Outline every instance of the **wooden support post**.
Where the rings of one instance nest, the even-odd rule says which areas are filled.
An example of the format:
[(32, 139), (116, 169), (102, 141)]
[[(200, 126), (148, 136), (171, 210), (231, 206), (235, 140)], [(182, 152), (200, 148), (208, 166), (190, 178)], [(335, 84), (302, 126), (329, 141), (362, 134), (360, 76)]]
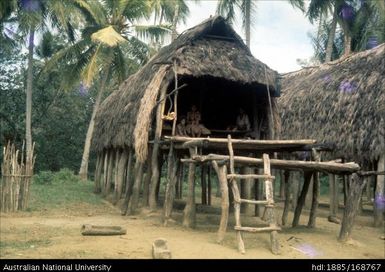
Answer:
[(283, 176), (284, 176), (284, 180), (285, 186), (284, 184), (285, 190), (285, 195), (284, 193), (285, 199), (284, 208), (282, 216), (282, 225), (285, 226), (287, 222), (288, 213), (290, 208), (290, 186), (291, 188), (289, 181), (290, 176), (290, 172), (287, 170), (285, 170)]
[(143, 175), (143, 163), (138, 160), (135, 163), (135, 179), (132, 191), (132, 194), (129, 201), (128, 208), (128, 214), (132, 215), (136, 213), (138, 206), (139, 201), (140, 191)]
[(159, 168), (158, 166), (160, 173), (160, 174), (158, 178), (158, 181), (156, 185), (156, 200), (157, 204), (159, 200), (160, 189), (162, 178), (163, 169), (164, 161), (163, 154), (161, 154), (159, 161)]
[(311, 208), (313, 196), (314, 177), (313, 175), (312, 178), (310, 182), (308, 191), (305, 199), (305, 203), (304, 206), (306, 210), (307, 208), (307, 210)]
[(280, 181), (279, 194), (280, 199), (284, 199), (285, 197), (285, 187), (287, 183), (286, 183), (284, 179), (285, 179), (284, 174), (285, 176), (284, 172), (286, 171), (280, 170), (279, 173), (280, 177)]
[(338, 240), (344, 242), (350, 239), (354, 223), (354, 221), (357, 211), (359, 203), (359, 200), (362, 194), (362, 191), (365, 185), (363, 178), (357, 175), (358, 174), (353, 174), (351, 177), (349, 189), (347, 196), (346, 205), (344, 211), (340, 232)]
[(120, 149), (116, 149), (115, 155), (114, 168), (113, 180), (114, 184), (114, 189), (112, 197), (112, 203), (115, 205), (117, 201), (116, 196), (117, 196), (118, 186), (118, 167), (121, 154), (121, 150)]
[[(315, 228), (316, 226), (316, 221), (318, 205), (319, 204), (318, 202), (320, 190), (320, 186), (319, 173), (314, 171), (313, 176), (312, 199), (310, 215), (309, 216), (308, 227), (311, 228)], [(319, 153), (314, 149), (312, 151), (312, 159), (315, 161), (321, 161), (321, 158)]]
[[(241, 198), (240, 195), (235, 179), (231, 179), (233, 180), (230, 180), (231, 187), (234, 198), (234, 207), (235, 223), (235, 227), (239, 227), (237, 228), (243, 227), (241, 226), (240, 215), (240, 206), (239, 199)], [(234, 161), (234, 155), (231, 141), (231, 137), (232, 136), (228, 135), (228, 145), (230, 161), (230, 172), (231, 174), (235, 174)], [(238, 246), (238, 249), (241, 254), (245, 254), (245, 249), (243, 240), (242, 233), (240, 230), (236, 230), (236, 234)]]
[[(267, 219), (268, 219), (269, 227), (273, 228), (277, 227), (275, 216), (274, 205), (274, 192), (273, 190), (272, 179), (267, 178), (269, 179), (265, 179), (265, 187), (266, 197), (268, 204), (266, 207)], [(279, 254), (279, 246), (278, 237), (277, 239), (278, 234), (276, 230), (270, 232), (270, 234), (271, 250), (274, 255)], [(271, 176), (270, 161), (268, 154), (263, 154), (264, 168), (264, 175)]]
[(220, 182), (221, 198), (221, 216), (220, 223), (218, 231), (217, 241), (218, 243), (222, 243), (223, 242), (227, 227), (228, 222), (229, 208), (229, 200), (228, 196), (229, 192), (228, 190), (227, 173), (227, 169), (225, 165), (218, 166), (217, 162), (213, 161), (212, 163), (213, 167), (217, 174), (219, 182)]
[[(241, 198), (244, 199), (251, 199), (251, 187), (253, 180), (252, 178), (249, 178), (242, 182), (241, 183)], [(249, 214), (254, 207), (251, 205), (246, 203), (242, 203), (241, 206), (241, 213)], [(242, 169), (245, 175), (250, 175), (254, 174), (253, 172), (253, 168), (247, 166)]]
[(105, 150), (104, 153), (103, 171), (103, 176), (101, 188), (102, 195), (104, 196), (106, 191), (107, 181), (108, 164), (109, 152), (108, 150)]
[(111, 186), (113, 175), (113, 166), (115, 154), (113, 149), (110, 149), (108, 153), (109, 153), (108, 160), (107, 172), (106, 179), (106, 186), (104, 194), (104, 197), (108, 196), (111, 190)]
[(134, 170), (133, 169), (133, 164), (134, 160), (133, 149), (130, 148), (128, 152), (128, 160), (126, 168), (126, 174), (124, 184), (125, 182), (125, 191), (124, 202), (122, 206), (121, 213), (122, 215), (126, 215), (128, 208), (129, 201), (132, 193)]
[(184, 169), (184, 165), (183, 163), (179, 163), (178, 173), (177, 182), (176, 198), (178, 199), (182, 199), (183, 187)]
[(291, 182), (292, 194), (292, 207), (293, 211), (295, 211), (297, 206), (299, 194), (300, 188), (300, 172), (296, 171), (294, 172), (293, 172), (291, 176), (292, 180)]
[(212, 200), (211, 191), (212, 187), (211, 180), (211, 169), (209, 164), (207, 167), (207, 177), (208, 183), (207, 200), (208, 200), (207, 204), (210, 205), (211, 205), (211, 198)]
[[(143, 191), (143, 204), (144, 206), (148, 206), (149, 204), (149, 196), (151, 177), (151, 155), (149, 155), (147, 159), (146, 166), (146, 173), (144, 178)], [(152, 152), (149, 152), (149, 154), (152, 154)]]
[(103, 152), (99, 152), (98, 156), (97, 157), (96, 167), (95, 174), (95, 184), (94, 193), (100, 193), (101, 191), (101, 178), (103, 166), (103, 161), (104, 155), (103, 157)]
[(298, 199), (294, 215), (292, 226), (294, 227), (298, 226), (299, 221), (302, 210), (305, 200), (307, 192), (309, 188), (310, 183), (313, 172), (309, 172), (308, 171), (304, 172), (304, 182), (302, 190), (300, 195)]
[[(184, 213), (183, 226), (192, 228), (195, 227), (196, 221), (196, 216), (195, 195), (195, 170), (196, 166), (195, 163), (190, 163), (189, 165), (188, 182), (188, 191), (186, 205), (184, 211)], [(195, 153), (195, 150), (192, 148), (190, 148), (190, 154), (192, 157)]]
[(127, 165), (128, 157), (128, 152), (127, 150), (123, 150), (119, 158), (119, 161), (117, 165), (116, 175), (117, 177), (115, 181), (117, 183), (114, 198), (114, 204), (118, 201), (119, 201), (122, 196), (124, 179)]
[(184, 215), (183, 226), (188, 227), (195, 227), (195, 215), (196, 211), (195, 202), (195, 164), (191, 163), (190, 163), (189, 167), (188, 180), (188, 189), (186, 205), (184, 211)]
[(165, 192), (164, 211), (163, 210), (164, 225), (166, 226), (171, 217), (172, 210), (175, 193), (175, 185), (177, 177), (177, 170), (179, 162), (179, 161), (176, 157), (175, 151), (171, 149), (170, 148), (170, 153), (168, 157), (168, 166), (167, 183)]
[(337, 177), (338, 176), (331, 174), (328, 175), (329, 179), (329, 205), (329, 212), (328, 221), (331, 222), (339, 224), (340, 222), (339, 218), (338, 217), (339, 195), (339, 189)]
[[(257, 200), (262, 200), (263, 196), (263, 186), (262, 181), (258, 180), (255, 180), (254, 189), (254, 193), (256, 201)], [(258, 205), (255, 205), (255, 216), (257, 217), (262, 216), (262, 206)], [(257, 168), (257, 173), (260, 174), (262, 173), (262, 170)]]
[[(374, 226), (377, 227), (383, 227), (384, 223), (384, 218), (385, 198), (384, 194), (385, 182), (385, 176), (383, 175), (377, 175), (377, 180), (375, 189), (374, 206)], [(382, 154), (379, 159), (378, 162), (377, 167), (377, 171), (380, 172), (385, 170), (385, 154)]]
[(201, 202), (202, 205), (207, 205), (207, 170), (207, 166), (204, 164), (202, 164), (201, 167)]
[(163, 122), (162, 117), (164, 110), (165, 104), (165, 100), (166, 92), (169, 84), (164, 84), (160, 92), (160, 99), (161, 103), (158, 105), (156, 115), (156, 126), (155, 130), (154, 141), (151, 158), (151, 181), (149, 197), (149, 205), (151, 210), (154, 211), (157, 209), (157, 188), (160, 175), (159, 162), (159, 143), (162, 131)]

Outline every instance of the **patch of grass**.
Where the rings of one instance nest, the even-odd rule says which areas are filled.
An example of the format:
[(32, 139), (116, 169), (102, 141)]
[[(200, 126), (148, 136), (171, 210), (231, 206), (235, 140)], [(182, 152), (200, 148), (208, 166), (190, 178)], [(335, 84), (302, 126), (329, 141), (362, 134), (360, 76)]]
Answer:
[(34, 211), (38, 210), (65, 207), (71, 204), (86, 203), (95, 205), (102, 203), (102, 199), (93, 193), (94, 185), (91, 181), (81, 181), (71, 170), (63, 169), (56, 173), (48, 171), (41, 172), (34, 177), (34, 182), (31, 186), (31, 190), (29, 211)]
[(51, 241), (47, 239), (42, 240), (38, 239), (39, 240), (34, 239), (33, 240), (23, 241), (18, 240), (6, 241), (0, 241), (0, 249), (8, 249), (23, 250), (31, 248), (41, 247), (43, 246), (47, 246), (51, 244)]

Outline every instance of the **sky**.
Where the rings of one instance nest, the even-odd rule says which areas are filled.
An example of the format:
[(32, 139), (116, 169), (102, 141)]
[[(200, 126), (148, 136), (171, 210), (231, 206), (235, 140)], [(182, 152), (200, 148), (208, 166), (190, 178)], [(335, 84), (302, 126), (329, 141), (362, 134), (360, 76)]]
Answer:
[[(297, 70), (302, 68), (296, 62), (297, 59), (309, 59), (313, 54), (313, 50), (308, 33), (315, 31), (316, 26), (312, 25), (300, 10), (293, 8), (287, 0), (259, 0), (255, 2), (257, 7), (256, 14), (256, 19), (251, 28), (251, 51), (253, 55), (273, 69), (280, 73), (284, 73)], [(217, 3), (215, 0), (201, 0), (200, 2), (190, 1), (188, 3), (190, 10), (190, 15), (185, 25), (181, 24), (178, 28), (179, 33), (200, 23), (215, 14)], [(234, 25), (234, 27), (237, 33), (244, 39), (244, 32), (241, 27), (241, 20)]]

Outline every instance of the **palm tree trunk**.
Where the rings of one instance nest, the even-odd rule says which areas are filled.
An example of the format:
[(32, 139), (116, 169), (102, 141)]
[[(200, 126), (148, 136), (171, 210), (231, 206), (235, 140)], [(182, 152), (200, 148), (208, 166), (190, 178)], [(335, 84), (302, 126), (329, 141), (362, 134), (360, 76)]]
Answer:
[(179, 2), (177, 1), (176, 0), (174, 15), (172, 29), (172, 40), (175, 40), (177, 37), (177, 30), (176, 32), (178, 18), (179, 16)]
[(347, 23), (346, 22), (342, 22), (341, 25), (343, 29), (344, 33), (344, 57), (347, 57), (351, 52), (351, 47), (352, 39), (349, 27)]
[(250, 49), (251, 35), (251, 29), (250, 31), (251, 25), (251, 0), (245, 0), (245, 28), (246, 44), (249, 49)]
[(32, 98), (33, 76), (33, 60), (34, 42), (35, 28), (31, 27), (29, 36), (28, 53), (28, 64), (26, 94), (26, 152), (27, 156), (26, 157), (26, 161), (29, 162), (32, 160), (32, 139), (31, 126), (32, 104)]
[(81, 179), (85, 180), (87, 179), (88, 169), (89, 157), (91, 142), (93, 134), (96, 113), (98, 110), (100, 105), (103, 92), (109, 75), (110, 66), (111, 65), (107, 64), (107, 67), (103, 77), (101, 83), (95, 102), (91, 118), (87, 132), (86, 137), (83, 153), (80, 170), (79, 171), (79, 175)]
[(330, 32), (328, 36), (328, 40), (327, 44), (326, 53), (325, 62), (327, 62), (331, 61), (333, 51), (333, 47), (336, 29), (337, 24), (338, 10), (336, 4), (334, 7), (333, 15), (332, 24)]

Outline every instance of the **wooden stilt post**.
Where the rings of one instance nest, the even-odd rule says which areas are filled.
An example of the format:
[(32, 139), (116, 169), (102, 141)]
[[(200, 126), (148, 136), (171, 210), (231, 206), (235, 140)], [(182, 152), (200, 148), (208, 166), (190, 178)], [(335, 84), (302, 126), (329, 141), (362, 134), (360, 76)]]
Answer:
[(112, 203), (115, 205), (117, 201), (116, 196), (117, 196), (118, 186), (118, 170), (119, 162), (121, 154), (122, 151), (120, 149), (116, 149), (115, 153), (114, 168), (113, 177), (114, 189), (112, 197)]
[(183, 187), (184, 168), (184, 164), (183, 163), (179, 163), (178, 173), (177, 182), (176, 198), (178, 199), (182, 199)]
[(212, 199), (211, 194), (211, 176), (210, 165), (208, 165), (207, 167), (207, 171), (208, 187), (208, 194), (207, 198), (208, 202), (208, 205), (211, 205), (211, 197)]
[(109, 150), (105, 150), (104, 153), (103, 171), (103, 177), (101, 187), (101, 191), (103, 196), (104, 196), (106, 192), (107, 180), (108, 166)]
[[(318, 205), (319, 204), (318, 202), (320, 190), (320, 186), (319, 173), (314, 171), (313, 178), (312, 198), (311, 209), (308, 224), (309, 229), (310, 228), (315, 228), (316, 226), (316, 221)], [(320, 154), (314, 149), (312, 149), (312, 159), (315, 161), (320, 162), (321, 160)]]
[(101, 191), (101, 176), (102, 174), (104, 153), (100, 151), (97, 157), (96, 167), (95, 174), (95, 186), (94, 193), (100, 193)]
[(229, 199), (228, 194), (229, 194), (227, 182), (227, 170), (225, 165), (218, 166), (218, 164), (216, 161), (212, 161), (212, 165), (218, 176), (218, 179), (220, 183), (221, 196), (221, 216), (220, 223), (218, 231), (217, 241), (218, 243), (222, 243), (223, 242), (227, 227), (228, 222), (229, 208)]
[(164, 222), (165, 227), (171, 218), (171, 216), (172, 211), (175, 192), (175, 185), (177, 178), (177, 170), (179, 162), (179, 161), (176, 157), (176, 155), (173, 151), (170, 157), (169, 155), (168, 161), (169, 169), (167, 177), (168, 181), (167, 182), (165, 193), (164, 210), (163, 214)]
[(291, 176), (292, 180), (291, 182), (292, 194), (292, 208), (295, 212), (298, 201), (300, 186), (300, 172), (296, 171), (294, 172), (293, 172)]
[(287, 170), (285, 170), (283, 176), (284, 176), (284, 180), (285, 186), (284, 184), (285, 190), (285, 195), (284, 193), (285, 199), (284, 208), (282, 216), (282, 225), (285, 226), (287, 222), (288, 213), (290, 208), (290, 187), (291, 187), (289, 182), (290, 176), (290, 172)]
[(117, 177), (115, 181), (117, 185), (116, 184), (116, 188), (114, 198), (114, 204), (118, 201), (119, 201), (122, 196), (123, 189), (123, 185), (124, 181), (128, 158), (128, 151), (125, 149), (124, 149), (121, 154), (119, 158), (119, 161), (117, 165), (116, 174)]
[(124, 180), (125, 186), (125, 191), (124, 202), (122, 206), (121, 213), (122, 215), (126, 215), (128, 208), (129, 201), (132, 193), (133, 182), (133, 178), (134, 174), (133, 173), (133, 169), (134, 157), (132, 148), (129, 148), (128, 155), (128, 161), (126, 166), (126, 170), (125, 181)]
[(149, 205), (151, 210), (154, 211), (157, 209), (157, 190), (158, 182), (160, 177), (159, 160), (159, 143), (162, 131), (163, 122), (162, 117), (164, 110), (165, 102), (165, 98), (168, 85), (166, 83), (160, 92), (160, 101), (163, 101), (157, 106), (156, 119), (156, 126), (154, 138), (154, 142), (152, 151), (151, 160), (151, 175), (152, 173), (151, 180), (149, 198)]
[(201, 202), (202, 205), (207, 205), (207, 184), (206, 180), (207, 174), (207, 166), (204, 164), (202, 164), (201, 167)]
[(357, 211), (359, 203), (359, 200), (362, 194), (362, 191), (365, 185), (363, 178), (358, 176), (357, 174), (352, 174), (349, 189), (347, 193), (347, 198), (342, 221), (340, 232), (338, 240), (344, 242), (350, 239), (354, 223), (354, 221)]
[(302, 210), (306, 197), (307, 192), (309, 188), (310, 183), (313, 172), (305, 171), (304, 174), (304, 182), (302, 190), (300, 196), (299, 196), (295, 211), (292, 226), (294, 227), (298, 226), (299, 221)]
[[(188, 227), (195, 227), (196, 221), (196, 216), (195, 195), (195, 167), (196, 169), (195, 163), (190, 163), (189, 165), (188, 182), (188, 192), (186, 204), (184, 211), (184, 213), (183, 226)], [(195, 153), (194, 149), (190, 148), (190, 152), (191, 158)]]
[(337, 176), (333, 174), (328, 174), (329, 180), (329, 200), (330, 198), (329, 205), (329, 213), (328, 220), (329, 222), (333, 222), (339, 224), (340, 222), (339, 218), (338, 218), (339, 194), (339, 188), (338, 183)]
[(128, 208), (128, 214), (133, 215), (131, 214), (135, 214), (138, 207), (140, 191), (143, 175), (143, 163), (138, 160), (135, 163), (135, 172), (134, 170), (135, 175), (135, 179), (132, 191), (132, 194), (129, 201)]
[(280, 177), (280, 181), (279, 194), (280, 199), (284, 199), (285, 197), (285, 187), (287, 184), (284, 179), (285, 179), (284, 175), (284, 171), (282, 170), (280, 170), (279, 173)]
[[(384, 216), (385, 198), (384, 194), (385, 182), (385, 176), (383, 175), (377, 175), (376, 185), (375, 189), (374, 206), (374, 226), (377, 227), (382, 227), (384, 224)], [(379, 159), (378, 162), (377, 171), (380, 172), (385, 170), (385, 154), (382, 154)]]
[(107, 173), (106, 178), (106, 189), (105, 187), (104, 197), (108, 196), (111, 190), (111, 187), (113, 175), (113, 169), (115, 154), (113, 153), (115, 153), (113, 149), (110, 149), (108, 153), (109, 153), (108, 160)]
[[(143, 191), (143, 206), (148, 206), (149, 204), (149, 196), (151, 177), (151, 155), (149, 155), (147, 159), (146, 166), (146, 173), (144, 178)], [(152, 152), (149, 152), (149, 154), (152, 154)]]

